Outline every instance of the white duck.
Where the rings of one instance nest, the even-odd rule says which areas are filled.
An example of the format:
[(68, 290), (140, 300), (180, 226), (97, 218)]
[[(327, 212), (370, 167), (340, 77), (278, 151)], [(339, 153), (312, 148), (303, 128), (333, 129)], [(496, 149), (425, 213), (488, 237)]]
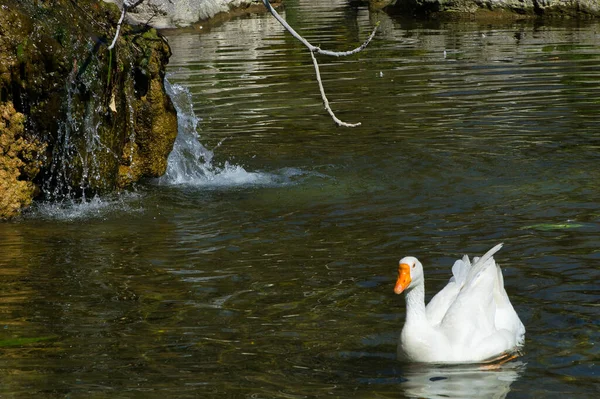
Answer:
[(398, 357), (411, 361), (435, 363), (476, 363), (505, 358), (522, 346), (524, 341), (525, 328), (515, 311), (504, 288), (503, 275), (493, 258), (494, 254), (501, 249), (502, 243), (489, 250), (482, 258), (473, 258), (473, 265), (466, 254), (462, 260), (457, 260), (452, 268), (453, 275), (446, 286), (425, 306), (424, 276), (422, 264), (414, 257), (406, 257), (400, 260), (399, 274), (394, 290), (397, 295), (405, 291), (406, 305), (406, 321), (401, 333), (398, 345)]

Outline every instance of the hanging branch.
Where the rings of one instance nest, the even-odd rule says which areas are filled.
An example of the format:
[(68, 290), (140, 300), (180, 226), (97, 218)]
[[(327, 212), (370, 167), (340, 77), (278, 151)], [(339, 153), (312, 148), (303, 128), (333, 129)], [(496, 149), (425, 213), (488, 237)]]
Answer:
[(125, 1), (123, 4), (122, 13), (120, 18), (118, 22), (116, 32), (112, 42), (108, 47), (109, 51), (113, 49), (115, 45), (119, 35), (120, 31), (126, 12), (127, 6), (126, 8)]
[(108, 48), (109, 51), (113, 49), (116, 44), (120, 31), (122, 25), (127, 11), (136, 7), (146, 0), (132, 0), (131, 3), (127, 0), (123, 0), (122, 7), (122, 11), (121, 16), (118, 22), (116, 31), (112, 42)]
[(367, 40), (360, 46), (352, 50), (343, 52), (336, 52), (322, 49), (310, 43), (293, 29), (272, 7), (269, 2), (269, 0), (263, 0), (263, 3), (266, 8), (273, 16), (290, 34), (307, 47), (311, 54), (318, 84), (322, 98), (324, 106), (337, 125), (347, 127), (355, 127), (361, 125), (360, 122), (352, 124), (344, 122), (337, 118), (329, 105), (329, 102), (326, 96), (320, 75), (319, 66), (314, 53), (337, 57), (348, 56), (359, 52), (366, 48), (373, 38), (380, 23), (377, 23)]

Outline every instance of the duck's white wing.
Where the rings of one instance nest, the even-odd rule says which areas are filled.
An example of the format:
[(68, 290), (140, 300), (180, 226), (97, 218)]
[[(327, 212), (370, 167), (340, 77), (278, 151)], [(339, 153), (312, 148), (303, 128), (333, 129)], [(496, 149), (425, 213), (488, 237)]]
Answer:
[[(473, 265), (468, 275), (467, 280), (448, 309), (440, 323), (440, 328), (449, 339), (458, 347), (466, 347), (473, 342), (491, 334), (495, 331), (495, 323), (496, 305), (494, 301), (494, 287), (496, 283), (496, 272), (493, 258), (482, 259)], [(476, 266), (480, 270), (475, 274), (471, 273)], [(485, 261), (484, 267), (480, 264), (481, 260)]]
[(496, 309), (496, 304), (494, 300), (495, 289), (498, 283), (497, 280), (496, 265), (493, 255), (502, 248), (502, 244), (498, 244), (487, 252), (480, 258), (475, 258), (474, 262), (464, 276), (465, 270), (462, 270), (462, 283), (459, 291), (454, 301), (450, 305), (441, 322), (449, 327), (453, 326), (451, 330), (456, 331), (458, 335), (463, 331), (470, 331), (472, 334), (473, 329), (482, 330), (488, 330), (495, 327), (494, 320)]
[(480, 260), (486, 262), (491, 261), (490, 267), (494, 272), (486, 270), (489, 265), (478, 262), (474, 264), (471, 270), (471, 274), (468, 278), (473, 284), (477, 284), (478, 274), (484, 272), (493, 275), (494, 283), (492, 291), (492, 300), (495, 311), (494, 315), (494, 326), (497, 331), (506, 330), (514, 335), (517, 345), (521, 345), (524, 339), (525, 329), (522, 323), (512, 305), (505, 289), (503, 275), (501, 270), (492, 257), (503, 245), (499, 244), (487, 252)]
[(513, 334), (517, 345), (522, 345), (524, 341), (525, 328), (513, 307), (504, 286), (504, 279), (500, 268), (497, 264), (497, 276), (496, 283), (494, 287), (494, 301), (496, 305), (495, 326), (497, 330), (507, 330)]
[(440, 328), (453, 344), (457, 350), (470, 352), (473, 359), (483, 359), (494, 356), (504, 351), (509, 350), (522, 343), (524, 335), (524, 328), (512, 306), (504, 288), (502, 273), (493, 258), (493, 254), (501, 248), (501, 244), (490, 250), (476, 262), (472, 266), (468, 273), (466, 282), (440, 323)]
[(452, 268), (452, 276), (446, 286), (441, 290), (431, 299), (426, 308), (427, 317), (431, 325), (434, 326), (439, 324), (445, 315), (448, 309), (455, 300), (458, 294), (466, 281), (466, 278), (471, 267), (470, 258), (466, 255), (461, 259), (456, 261)]

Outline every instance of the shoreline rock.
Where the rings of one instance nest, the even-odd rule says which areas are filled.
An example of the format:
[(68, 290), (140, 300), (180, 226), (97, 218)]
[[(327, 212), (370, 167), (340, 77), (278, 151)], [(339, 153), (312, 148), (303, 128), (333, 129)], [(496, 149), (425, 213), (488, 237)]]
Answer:
[(264, 10), (264, 6), (261, 0), (179, 0), (175, 1), (165, 0), (148, 0), (129, 12), (128, 11), (127, 18), (128, 22), (135, 25), (149, 25), (157, 29), (168, 29), (186, 27), (200, 22), (204, 22), (214, 18), (220, 15), (242, 13), (246, 10), (249, 12), (260, 9)]
[(368, 0), (372, 9), (382, 9), (387, 12), (395, 14), (422, 15), (437, 17), (469, 17), (478, 16), (495, 18), (502, 17), (522, 18), (527, 17), (600, 17), (600, 3), (596, 0)]

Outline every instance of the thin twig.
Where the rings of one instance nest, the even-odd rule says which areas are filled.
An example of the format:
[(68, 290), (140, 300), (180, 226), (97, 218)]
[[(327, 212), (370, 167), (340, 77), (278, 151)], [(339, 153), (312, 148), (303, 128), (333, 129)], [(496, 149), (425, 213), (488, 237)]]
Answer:
[(341, 52), (336, 52), (327, 50), (323, 50), (317, 47), (318, 51), (316, 51), (320, 54), (338, 57), (352, 55), (357, 53), (361, 51), (368, 46), (371, 41), (374, 37), (379, 26), (379, 22), (377, 22), (373, 30), (370, 35), (365, 42), (358, 47), (349, 51)]
[(122, 13), (117, 25), (117, 29), (115, 35), (111, 44), (108, 48), (108, 50), (112, 50), (114, 47), (119, 36), (120, 31), (126, 12), (127, 7), (125, 1), (123, 4)]
[(348, 127), (355, 127), (360, 125), (362, 123), (357, 123), (353, 124), (344, 122), (337, 118), (331, 109), (325, 93), (320, 74), (318, 63), (315, 56), (315, 53), (338, 57), (351, 55), (362, 51), (372, 40), (380, 23), (377, 23), (367, 40), (360, 46), (352, 50), (343, 52), (336, 52), (327, 50), (323, 50), (317, 46), (314, 46), (299, 34), (273, 9), (268, 0), (263, 0), (263, 3), (266, 8), (281, 25), (294, 37), (307, 47), (311, 54), (320, 91), (325, 108), (337, 125)]
[(135, 8), (146, 0), (136, 0), (131, 3), (126, 0), (123, 0), (122, 7), (122, 11), (121, 16), (118, 22), (116, 31), (113, 40), (111, 44), (108, 48), (108, 50), (112, 50), (116, 44), (116, 42), (119, 36), (121, 27), (123, 23), (127, 11)]
[(349, 127), (356, 127), (361, 125), (360, 122), (352, 124), (353, 123), (347, 123), (342, 121), (338, 118), (336, 116), (329, 106), (329, 102), (326, 96), (322, 82), (320, 74), (319, 68), (314, 52), (310, 52), (313, 61), (314, 69), (315, 67), (316, 76), (323, 102), (325, 108), (332, 118), (336, 124), (340, 126)]
[(268, 11), (272, 14), (275, 19), (298, 40), (301, 42), (312, 52), (317, 47), (312, 45), (292, 28), (272, 7), (269, 2), (269, 0), (263, 0), (263, 3)]

